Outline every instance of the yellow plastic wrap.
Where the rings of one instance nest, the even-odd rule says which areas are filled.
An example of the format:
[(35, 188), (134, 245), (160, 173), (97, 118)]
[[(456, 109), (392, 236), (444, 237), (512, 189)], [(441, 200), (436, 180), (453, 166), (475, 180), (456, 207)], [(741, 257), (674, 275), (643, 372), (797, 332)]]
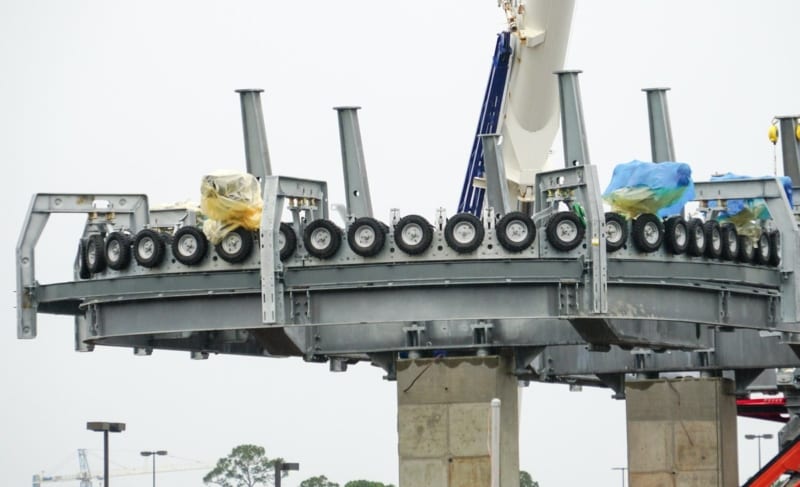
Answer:
[(686, 189), (682, 187), (669, 190), (656, 191), (651, 188), (643, 186), (636, 186), (632, 187), (623, 187), (603, 196), (603, 199), (612, 206), (612, 211), (619, 213), (629, 218), (635, 218), (644, 213), (651, 213), (655, 214), (661, 209), (678, 199)]
[(738, 235), (745, 235), (750, 237), (751, 239), (756, 240), (761, 236), (762, 231), (762, 227), (756, 213), (747, 208), (732, 216), (725, 216), (719, 219), (719, 223), (732, 223), (735, 227)]
[(241, 227), (250, 230), (257, 230), (260, 224), (263, 207), (260, 186), (255, 176), (247, 173), (221, 172), (203, 176), (201, 184), (201, 209), (208, 219), (203, 223), (203, 230), (211, 243), (216, 245), (231, 231)]

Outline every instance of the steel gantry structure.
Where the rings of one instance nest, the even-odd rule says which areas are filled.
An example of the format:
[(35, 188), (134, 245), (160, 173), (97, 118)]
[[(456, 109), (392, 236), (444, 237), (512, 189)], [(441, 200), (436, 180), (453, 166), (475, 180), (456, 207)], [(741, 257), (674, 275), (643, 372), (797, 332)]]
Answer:
[[(347, 192), (347, 229), (338, 228), (328, 217), (327, 183), (271, 175), (264, 131), (258, 91), (241, 92), (247, 147), (248, 171), (261, 179), (264, 201), (260, 232), (237, 230), (216, 246), (210, 246), (197, 226), (204, 216), (195, 208), (149, 210), (146, 195), (93, 195), (35, 194), (17, 247), (19, 338), (36, 337), (36, 312), (74, 315), (78, 350), (89, 350), (96, 345), (124, 346), (146, 355), (154, 349), (188, 350), (196, 359), (219, 353), (265, 356), (299, 356), (312, 362), (329, 361), (334, 371), (365, 359), (383, 366), (391, 379), (397, 354), (428, 355), (441, 351), (452, 354), (505, 353), (514, 356), (518, 376), (525, 380), (597, 382), (612, 386), (620, 394), (625, 374), (696, 370), (714, 374), (730, 370), (744, 386), (764, 369), (798, 366), (797, 227), (792, 208), (778, 179), (696, 182), (696, 201), (709, 222), (710, 204), (745, 198), (764, 198), (772, 218), (764, 224), (764, 240), (754, 253), (738, 252), (724, 261), (718, 226), (686, 234), (687, 244), (696, 239), (694, 253), (661, 243), (670, 240), (661, 221), (613, 220), (604, 213), (595, 167), (588, 163), (576, 72), (561, 72), (560, 79), (567, 161), (566, 167), (536, 175), (536, 201), (531, 214), (494, 209), (512, 207), (501, 191), (492, 191), (492, 181), (502, 181), (502, 164), (487, 164), (488, 202), (480, 217), (437, 210), (434, 220), (393, 211), (388, 224), (373, 219), (355, 108), (338, 108)], [(73, 282), (38, 284), (34, 271), (34, 246), (50, 213), (87, 213)], [(797, 140), (784, 149), (784, 165), (797, 164)], [(796, 117), (782, 117), (783, 133), (795, 134)], [(669, 132), (654, 125), (654, 147)], [(487, 159), (502, 157), (488, 145)], [(281, 222), (282, 214), (292, 215), (291, 222)]]

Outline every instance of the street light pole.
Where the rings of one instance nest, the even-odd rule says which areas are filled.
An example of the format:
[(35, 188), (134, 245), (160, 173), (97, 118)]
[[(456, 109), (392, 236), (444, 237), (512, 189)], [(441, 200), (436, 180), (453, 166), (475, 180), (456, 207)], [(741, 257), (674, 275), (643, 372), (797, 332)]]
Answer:
[(274, 483), (275, 487), (281, 487), (281, 475), (282, 471), (299, 471), (299, 463), (285, 463), (279, 460), (274, 462), (274, 473), (275, 481)]
[(162, 456), (167, 455), (168, 452), (164, 450), (159, 450), (155, 451), (141, 451), (140, 454), (145, 457), (152, 456), (152, 483), (153, 487), (157, 486), (156, 485), (156, 456)]
[(126, 426), (125, 423), (113, 422), (87, 422), (87, 430), (98, 432), (103, 432), (104, 444), (104, 487), (109, 487), (109, 443), (108, 438), (109, 432), (120, 432), (125, 431)]
[(746, 434), (745, 439), (751, 440), (756, 438), (758, 446), (758, 459), (759, 471), (762, 467), (761, 444), (761, 439), (772, 439), (774, 435), (770, 434), (761, 434), (757, 435), (753, 434)]
[(622, 483), (622, 487), (625, 487), (625, 473), (628, 469), (628, 467), (612, 467), (612, 470), (619, 470), (621, 471)]

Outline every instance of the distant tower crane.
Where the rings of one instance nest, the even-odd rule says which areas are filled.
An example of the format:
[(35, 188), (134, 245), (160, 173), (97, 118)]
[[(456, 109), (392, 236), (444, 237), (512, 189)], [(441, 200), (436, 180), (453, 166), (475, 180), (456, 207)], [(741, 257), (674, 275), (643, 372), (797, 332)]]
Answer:
[[(33, 487), (41, 487), (42, 482), (58, 482), (80, 480), (80, 487), (92, 487), (92, 478), (87, 458), (86, 449), (78, 449), (79, 473), (71, 475), (65, 475), (49, 476), (41, 474), (34, 474), (32, 483)], [(100, 480), (103, 478), (98, 475), (95, 479)]]
[[(80, 487), (93, 487), (92, 480), (104, 480), (101, 475), (92, 476), (90, 471), (86, 449), (78, 449), (79, 473), (70, 475), (46, 475), (43, 473), (33, 475), (32, 487), (42, 487), (42, 483), (49, 482), (55, 482), (80, 481)], [(165, 466), (158, 469), (157, 472), (172, 472), (211, 469), (214, 465), (199, 462), (195, 464), (183, 466), (179, 465), (175, 466)], [(151, 468), (136, 470), (128, 470), (112, 474), (114, 477), (150, 474)]]

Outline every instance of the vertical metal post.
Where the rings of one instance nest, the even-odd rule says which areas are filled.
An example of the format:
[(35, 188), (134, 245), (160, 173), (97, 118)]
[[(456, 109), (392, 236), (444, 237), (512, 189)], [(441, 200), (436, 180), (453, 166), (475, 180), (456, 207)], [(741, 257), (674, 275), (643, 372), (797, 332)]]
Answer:
[(236, 91), (240, 96), (244, 137), (247, 172), (257, 177), (263, 186), (264, 177), (271, 175), (271, 168), (261, 101), (260, 97), (261, 89), (241, 89)]
[(491, 411), (491, 450), (490, 455), (491, 467), (491, 487), (500, 487), (500, 419), (501, 400), (497, 398), (493, 398), (490, 405)]
[(281, 487), (281, 461), (280, 463), (279, 461), (274, 463), (274, 479), (275, 477), (274, 483), (274, 487)]
[(356, 217), (372, 217), (373, 213), (363, 150), (357, 113), (360, 107), (334, 107), (338, 116), (346, 198), (348, 216)]
[(499, 144), (500, 135), (495, 134), (480, 134), (484, 155), (484, 163), (486, 183), (486, 194), (488, 201), (488, 206), (494, 208), (496, 212), (503, 215), (507, 214), (511, 211), (511, 202), (509, 194), (507, 178), (502, 154), (502, 150)]
[(590, 162), (579, 87), (578, 76), (582, 71), (578, 70), (566, 70), (554, 72), (558, 77), (560, 100), (562, 128), (562, 134), (564, 149), (565, 167), (572, 167), (578, 165), (588, 165)]
[(104, 487), (109, 487), (109, 443), (108, 445), (109, 439), (109, 430), (103, 431), (104, 441)]
[(666, 97), (666, 92), (671, 88), (646, 88), (642, 90), (646, 93), (647, 99), (652, 161), (656, 162), (675, 161), (675, 155), (669, 115)]
[(800, 115), (795, 115), (791, 116), (780, 116), (775, 118), (779, 121), (780, 138), (783, 162), (784, 175), (791, 178), (793, 189), (800, 189), (800, 140), (798, 140), (798, 119)]

